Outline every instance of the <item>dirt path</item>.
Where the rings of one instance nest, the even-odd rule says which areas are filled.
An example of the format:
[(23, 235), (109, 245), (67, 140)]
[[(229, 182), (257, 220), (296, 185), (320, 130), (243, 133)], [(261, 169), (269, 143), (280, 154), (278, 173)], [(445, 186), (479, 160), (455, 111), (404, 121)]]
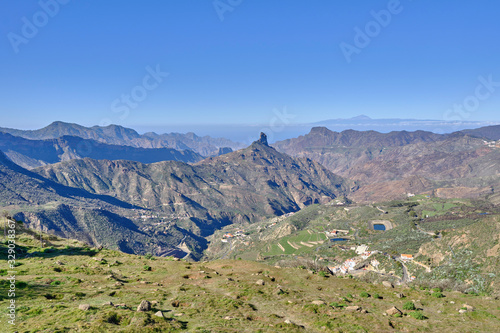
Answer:
[(297, 250), (300, 249), (300, 246), (296, 245), (297, 244), (292, 243), (289, 241), (286, 242), (293, 248)]
[(285, 250), (283, 246), (279, 243), (277, 244), (280, 249), (284, 252), (285, 252)]
[(431, 268), (428, 266), (419, 262), (415, 261), (412, 262), (426, 269), (426, 272), (431, 272)]
[(310, 247), (311, 247), (315, 246), (301, 241), (300, 243), (305, 246)]

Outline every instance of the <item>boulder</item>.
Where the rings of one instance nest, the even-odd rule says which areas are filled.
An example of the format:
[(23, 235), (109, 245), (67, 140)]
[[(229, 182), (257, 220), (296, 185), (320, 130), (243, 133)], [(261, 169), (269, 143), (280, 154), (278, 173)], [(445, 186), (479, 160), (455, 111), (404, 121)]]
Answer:
[(357, 311), (361, 311), (361, 307), (357, 306), (349, 306), (345, 308), (346, 310), (347, 311), (352, 312)]
[(164, 316), (162, 311), (159, 311), (155, 313), (154, 316), (162, 318), (165, 318), (165, 316)]
[(256, 281), (257, 286), (258, 285), (263, 285), (261, 286), (265, 285), (265, 284), (264, 280), (260, 279)]
[(470, 305), (466, 304), (463, 304), (462, 307), (466, 309), (468, 311), (474, 311), (474, 307)]
[(400, 310), (393, 306), (393, 307), (387, 310), (386, 311), (387, 314), (392, 316), (398, 314), (402, 314), (402, 312)]
[(149, 301), (145, 300), (143, 300), (137, 308), (137, 312), (143, 312), (150, 311), (151, 309), (151, 303)]
[(90, 309), (90, 305), (88, 304), (80, 304), (79, 307), (80, 310), (85, 311), (89, 310)]
[(384, 281), (382, 282), (383, 286), (384, 286), (388, 288), (393, 288), (393, 284), (391, 282), (387, 281)]
[(318, 305), (326, 305), (326, 302), (325, 302), (321, 300), (316, 300), (311, 302), (313, 303), (311, 304)]

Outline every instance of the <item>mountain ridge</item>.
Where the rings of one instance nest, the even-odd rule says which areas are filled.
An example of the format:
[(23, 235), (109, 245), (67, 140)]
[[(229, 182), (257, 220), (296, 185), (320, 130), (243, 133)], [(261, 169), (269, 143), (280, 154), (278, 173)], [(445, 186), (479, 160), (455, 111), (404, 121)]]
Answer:
[(84, 139), (89, 139), (112, 145), (122, 145), (140, 148), (170, 148), (180, 150), (192, 150), (204, 156), (216, 155), (219, 148), (229, 147), (233, 150), (243, 148), (241, 144), (222, 138), (212, 138), (208, 136), (200, 137), (191, 132), (186, 134), (174, 133), (157, 134), (153, 132), (149, 132), (142, 135), (132, 129), (117, 125), (99, 126), (86, 127), (78, 124), (56, 121), (40, 129), (34, 130), (22, 130), (7, 128), (0, 128), (0, 132), (2, 132), (27, 139), (37, 140), (50, 139), (55, 139), (67, 135), (80, 137)]
[(145, 163), (151, 163), (166, 160), (180, 160), (186, 162), (197, 162), (204, 158), (200, 155), (190, 150), (179, 151), (171, 148), (139, 148), (128, 146), (107, 144), (90, 139), (85, 139), (75, 136), (63, 136), (55, 139), (33, 140), (17, 137), (7, 133), (0, 132), (0, 150), (3, 150), (7, 156), (17, 164), (29, 169), (47, 164), (56, 163), (61, 161), (86, 157), (91, 157), (97, 159), (127, 159), (139, 161)]

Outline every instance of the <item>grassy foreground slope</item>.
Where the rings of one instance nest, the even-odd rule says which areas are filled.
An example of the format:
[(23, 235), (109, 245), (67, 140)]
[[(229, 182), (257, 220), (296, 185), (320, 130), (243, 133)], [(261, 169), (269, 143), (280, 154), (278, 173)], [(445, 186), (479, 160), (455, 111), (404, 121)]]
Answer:
[[(259, 263), (240, 260), (222, 260), (192, 263), (165, 258), (130, 255), (115, 251), (89, 248), (79, 242), (44, 235), (45, 248), (40, 248), (40, 237), (20, 228), (17, 232), (16, 303), (17, 318), (15, 327), (9, 327), (5, 320), (10, 300), (5, 292), (8, 288), (6, 255), (8, 249), (3, 241), (0, 246), (1, 258), (0, 303), (1, 331), (36, 332), (310, 332), (388, 332), (392, 331), (457, 332), (495, 332), (500, 324), (500, 302), (493, 298), (468, 295), (456, 292), (444, 292), (444, 298), (425, 290), (417, 290), (400, 287), (392, 288), (362, 282), (352, 279), (331, 277), (323, 273), (296, 268), (280, 268)], [(137, 308), (144, 299), (151, 303), (150, 311), (138, 312)], [(393, 316), (384, 314), (394, 305), (404, 314)]]

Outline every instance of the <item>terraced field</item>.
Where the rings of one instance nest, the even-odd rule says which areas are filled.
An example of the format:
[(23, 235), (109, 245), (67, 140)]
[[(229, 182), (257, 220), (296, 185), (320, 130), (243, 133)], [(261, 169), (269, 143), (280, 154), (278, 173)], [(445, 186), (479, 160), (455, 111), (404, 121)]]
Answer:
[(268, 245), (266, 249), (264, 250), (263, 255), (267, 256), (271, 256), (285, 254), (300, 254), (313, 251), (320, 245), (327, 241), (327, 237), (324, 233), (313, 231), (309, 229), (301, 231), (297, 234), (284, 237), (274, 244)]

